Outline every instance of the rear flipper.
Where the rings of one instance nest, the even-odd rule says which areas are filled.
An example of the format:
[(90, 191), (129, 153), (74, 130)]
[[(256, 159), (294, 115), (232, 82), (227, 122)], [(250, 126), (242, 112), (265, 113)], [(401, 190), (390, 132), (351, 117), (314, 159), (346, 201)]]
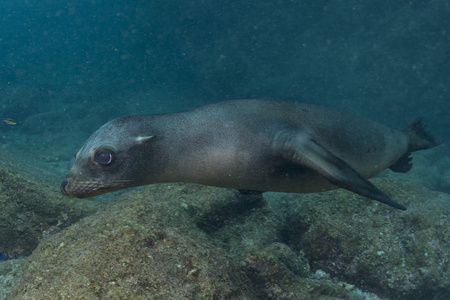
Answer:
[(405, 207), (395, 202), (371, 183), (362, 175), (345, 162), (331, 153), (326, 149), (314, 142), (307, 133), (287, 132), (282, 132), (278, 134), (275, 142), (275, 146), (283, 157), (294, 164), (304, 166), (317, 172), (327, 179), (331, 183), (342, 188), (346, 189), (361, 195), (381, 202), (401, 210), (406, 210)]
[(439, 144), (432, 135), (428, 132), (426, 128), (422, 122), (423, 118), (419, 118), (412, 122), (409, 126), (402, 130), (409, 138), (408, 152), (412, 152), (432, 148), (438, 146)]
[(405, 173), (409, 171), (412, 167), (412, 159), (410, 156), (412, 152), (432, 148), (438, 146), (439, 144), (432, 135), (428, 132), (426, 128), (422, 122), (423, 118), (419, 118), (412, 122), (409, 126), (402, 130), (408, 137), (408, 151), (401, 157), (392, 165), (390, 167), (391, 170), (395, 172)]

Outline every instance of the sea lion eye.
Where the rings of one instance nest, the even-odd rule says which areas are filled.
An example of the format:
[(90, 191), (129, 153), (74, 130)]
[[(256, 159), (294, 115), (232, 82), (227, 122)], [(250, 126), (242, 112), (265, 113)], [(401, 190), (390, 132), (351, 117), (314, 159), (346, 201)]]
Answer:
[(101, 151), (95, 154), (95, 161), (100, 164), (103, 165), (109, 165), (113, 160), (113, 156), (111, 152), (107, 151)]

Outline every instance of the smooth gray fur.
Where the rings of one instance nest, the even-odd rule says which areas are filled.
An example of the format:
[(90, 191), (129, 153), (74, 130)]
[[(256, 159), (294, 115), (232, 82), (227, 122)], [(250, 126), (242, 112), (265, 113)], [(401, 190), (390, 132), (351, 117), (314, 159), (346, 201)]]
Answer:
[[(262, 100), (234, 100), (207, 105), (193, 110), (178, 113), (166, 114), (126, 116), (110, 121), (95, 132), (77, 154), (75, 164), (60, 187), (65, 195), (77, 197), (88, 197), (124, 188), (162, 182), (188, 182), (246, 190), (289, 192), (303, 193), (324, 191), (341, 187), (401, 209), (405, 208), (392, 201), (367, 180), (390, 166), (409, 151), (417, 150), (409, 144), (410, 138), (405, 133), (352, 114), (302, 103)], [(114, 153), (114, 161), (109, 165), (101, 165), (94, 160), (95, 154), (100, 151), (110, 151)]]

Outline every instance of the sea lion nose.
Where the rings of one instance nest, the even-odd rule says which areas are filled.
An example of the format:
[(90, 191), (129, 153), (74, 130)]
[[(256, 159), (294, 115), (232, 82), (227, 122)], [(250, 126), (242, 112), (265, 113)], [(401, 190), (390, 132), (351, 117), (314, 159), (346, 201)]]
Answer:
[(68, 179), (65, 179), (62, 183), (60, 187), (61, 188), (61, 192), (65, 195), (67, 196), (68, 195), (66, 191), (66, 186), (67, 186), (69, 182)]

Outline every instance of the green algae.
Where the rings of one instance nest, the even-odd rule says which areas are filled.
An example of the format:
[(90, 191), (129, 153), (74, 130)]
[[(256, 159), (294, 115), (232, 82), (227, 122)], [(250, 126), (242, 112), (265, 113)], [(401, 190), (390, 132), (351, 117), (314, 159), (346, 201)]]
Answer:
[[(149, 186), (142, 191), (127, 193), (101, 211), (84, 219), (42, 242), (30, 257), (24, 267), (22, 275), (9, 299), (71, 299), (75, 298), (96, 299), (277, 299), (281, 296), (287, 299), (332, 299), (329, 295), (345, 299), (345, 288), (330, 281), (302, 280), (309, 273), (309, 266), (306, 260), (283, 244), (273, 243), (274, 235), (269, 239), (259, 238), (258, 247), (253, 246), (234, 253), (222, 246), (219, 233), (229, 226), (234, 230), (237, 224), (246, 224), (245, 228), (252, 231), (251, 224), (259, 224), (259, 235), (265, 224), (278, 222), (271, 220), (262, 198), (249, 200), (253, 208), (238, 210), (232, 207), (240, 207), (243, 200), (236, 191), (193, 185), (174, 184)], [(213, 230), (205, 230), (205, 224), (214, 224)], [(255, 272), (257, 265), (261, 265), (265, 272)], [(264, 250), (257, 250), (267, 243)], [(268, 232), (275, 233), (274, 226)]]
[(307, 195), (268, 193), (264, 195), (243, 196), (236, 191), (190, 184), (164, 184), (148, 186), (144, 190), (126, 193), (97, 213), (85, 218), (42, 242), (29, 258), (9, 299), (164, 299), (381, 299), (370, 292), (394, 299), (421, 299), (430, 295), (438, 297), (449, 292), (448, 240), (449, 232), (449, 195), (430, 191), (417, 185), (396, 182), (389, 179), (377, 179), (376, 185), (409, 208), (405, 213), (341, 190)]
[(444, 194), (433, 192), (419, 186), (385, 179), (377, 179), (375, 184), (395, 199), (401, 199), (409, 209), (403, 212), (373, 202), (368, 204), (365, 199), (342, 190), (315, 195), (306, 195), (297, 201), (297, 206), (290, 215), (287, 226), (294, 229), (289, 231), (284, 240), (294, 249), (304, 250), (313, 270), (323, 270), (340, 279), (372, 292), (394, 298), (422, 299), (428, 295), (440, 295), (443, 291), (450, 292), (449, 252), (450, 246), (448, 239), (450, 235), (449, 218), (450, 210), (448, 204), (450, 197)]
[(11, 295), (11, 299), (78, 298), (98, 299), (102, 298), (125, 299), (147, 298), (156, 299), (227, 299), (244, 296), (247, 290), (244, 283), (239, 276), (239, 271), (228, 256), (210, 240), (206, 236), (190, 219), (183, 206), (169, 195), (156, 198), (152, 195), (154, 191), (145, 192), (129, 192), (103, 211), (82, 220), (68, 229), (43, 242), (33, 254), (24, 268), (24, 273), (15, 292)]

